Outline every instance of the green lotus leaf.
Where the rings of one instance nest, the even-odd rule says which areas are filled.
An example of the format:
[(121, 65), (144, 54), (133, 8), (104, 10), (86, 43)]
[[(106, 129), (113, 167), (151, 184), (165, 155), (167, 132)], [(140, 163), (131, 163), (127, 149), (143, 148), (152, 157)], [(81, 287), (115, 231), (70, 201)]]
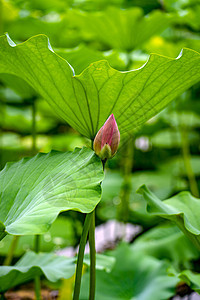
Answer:
[[(110, 252), (109, 255), (113, 256), (117, 261), (109, 274), (102, 270), (96, 270), (97, 283), (96, 288), (96, 300), (129, 300), (133, 299), (138, 300), (142, 300), (146, 299), (151, 300), (169, 299), (175, 292), (175, 286), (179, 279), (168, 276), (166, 270), (168, 265), (164, 262), (158, 260), (152, 257), (145, 256), (144, 253), (134, 252), (128, 244), (123, 243), (115, 250)], [(87, 273), (83, 276), (80, 300), (84, 300), (88, 299), (88, 295), (89, 273)]]
[(199, 199), (192, 196), (189, 192), (185, 191), (178, 194), (170, 198), (163, 201), (157, 197), (144, 185), (139, 188), (138, 193), (142, 194), (147, 202), (148, 202), (147, 211), (152, 214), (168, 219), (175, 223), (193, 242), (197, 247), (200, 250), (200, 217), (199, 219), (200, 212), (200, 203)]
[(142, 252), (146, 255), (152, 256), (158, 259), (166, 259), (172, 262), (175, 267), (178, 268), (183, 266), (187, 268), (189, 264), (189, 261), (199, 258), (199, 251), (194, 247), (192, 243), (180, 230), (177, 226), (169, 224), (160, 225), (149, 230), (145, 233), (138, 237), (135, 241), (132, 246), (133, 251), (137, 251)]
[(90, 41), (97, 41), (103, 44), (101, 45), (107, 48), (124, 50), (129, 52), (136, 48), (140, 47), (144, 42), (148, 41), (151, 37), (160, 33), (169, 26), (173, 18), (173, 14), (166, 14), (160, 11), (155, 11), (145, 16), (143, 11), (140, 7), (135, 7), (122, 10), (117, 7), (112, 6), (100, 12), (86, 12), (75, 10), (71, 10), (71, 23), (80, 29), (83, 40)]
[(76, 148), (73, 152), (59, 152), (53, 151), (47, 154), (40, 153), (32, 158), (27, 158), (15, 163), (8, 163), (4, 169), (0, 173), (0, 224), (2, 234), (7, 233), (15, 235), (29, 235), (45, 233), (61, 211), (74, 210), (86, 213), (92, 212), (100, 200), (101, 196), (101, 188), (100, 183), (103, 179), (103, 174), (102, 163), (92, 150), (85, 148), (80, 149)]
[(17, 46), (6, 36), (0, 37), (0, 73), (9, 73), (20, 77), (26, 81), (51, 105), (55, 112), (73, 127), (82, 134), (92, 139), (95, 137), (96, 133), (111, 113), (114, 113), (121, 135), (137, 130), (140, 126), (164, 108), (167, 104), (194, 84), (199, 81), (200, 75), (200, 54), (192, 50), (187, 49), (183, 50), (182, 54), (176, 59), (169, 58), (153, 54), (142, 68), (127, 72), (120, 72), (110, 67), (107, 61), (99, 61), (92, 64), (79, 75), (75, 76), (71, 67), (68, 62), (53, 52), (48, 39), (45, 35), (38, 35)]
[(39, 276), (43, 275), (50, 281), (55, 282), (63, 278), (70, 278), (74, 274), (75, 270), (74, 258), (70, 258), (59, 256), (54, 255), (56, 254), (50, 253), (41, 253), (37, 254), (30, 251), (25, 254), (14, 266), (0, 266), (0, 292), (4, 292), (11, 288), (28, 281), (33, 280), (35, 276)]

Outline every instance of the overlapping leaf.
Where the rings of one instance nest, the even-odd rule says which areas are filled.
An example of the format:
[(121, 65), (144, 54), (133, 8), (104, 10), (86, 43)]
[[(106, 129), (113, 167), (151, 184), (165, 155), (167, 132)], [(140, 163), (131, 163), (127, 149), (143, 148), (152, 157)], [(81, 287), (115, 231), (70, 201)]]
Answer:
[(142, 68), (128, 72), (120, 72), (110, 67), (106, 61), (95, 62), (78, 76), (74, 76), (71, 68), (67, 62), (53, 52), (49, 44), (47, 37), (43, 35), (39, 35), (34, 37), (23, 43), (15, 47), (14, 43), (5, 36), (1, 37), (0, 42), (0, 73), (9, 73), (20, 77), (27, 81), (33, 88), (45, 98), (55, 111), (73, 127), (82, 134), (93, 139), (97, 131), (103, 124), (108, 116), (114, 112), (121, 134), (133, 131), (138, 127), (161, 110), (171, 101), (177, 96), (194, 84), (199, 81), (200, 75), (200, 54), (186, 48), (178, 59), (173, 59), (157, 55), (152, 55), (146, 65)]
[[(60, 279), (65, 278), (65, 279), (69, 278), (74, 274), (75, 270), (75, 266), (76, 258), (74, 257), (70, 258), (62, 256), (58, 256), (52, 253), (41, 253), (37, 254), (29, 250), (14, 266), (0, 266), (0, 292), (8, 291), (7, 290), (18, 285), (34, 279), (36, 276), (40, 276), (44, 275), (49, 281), (54, 282), (58, 281)], [(99, 270), (103, 270), (106, 272), (110, 272), (115, 262), (115, 258), (110, 256), (106, 256), (101, 254), (97, 254), (96, 269)], [(84, 256), (84, 262), (88, 267), (90, 264), (89, 255)]]
[[(106, 273), (105, 271), (97, 270), (96, 272), (97, 278), (96, 295), (95, 299), (98, 300), (104, 299), (105, 300), (129, 300), (133, 299), (138, 300), (154, 300), (167, 299), (174, 294), (175, 286), (178, 281), (175, 277), (169, 277), (166, 272), (167, 264), (149, 256), (145, 256), (144, 253), (134, 252), (127, 244), (121, 244), (115, 251), (109, 252), (116, 259), (116, 263), (110, 273)], [(88, 299), (88, 289), (89, 273), (86, 273), (83, 277), (80, 299), (84, 300)]]
[(0, 218), (1, 226), (0, 230), (3, 237), (5, 232), (16, 235), (29, 235), (46, 232), (59, 213), (59, 212), (70, 209), (88, 213), (92, 211), (100, 200), (101, 194), (100, 182), (102, 181), (103, 177), (102, 163), (92, 150), (86, 148), (80, 149), (76, 148), (73, 152), (66, 152), (64, 153), (53, 151), (48, 154), (44, 154), (40, 153), (32, 158), (26, 158), (16, 163), (8, 163), (4, 169), (0, 173)]
[(75, 268), (74, 259), (60, 256), (56, 256), (55, 254), (49, 253), (41, 253), (37, 254), (33, 252), (28, 252), (13, 266), (0, 266), (0, 292), (8, 291), (7, 290), (18, 285), (34, 279), (36, 275), (37, 276), (44, 275), (49, 281), (55, 282), (63, 278), (69, 278), (75, 273)]
[(74, 69), (76, 74), (79, 74), (87, 67), (92, 63), (99, 60), (107, 60), (111, 66), (119, 70), (124, 70), (125, 68), (125, 63), (120, 56), (119, 52), (115, 51), (111, 51), (101, 52), (90, 48), (83, 44), (82, 44), (78, 47), (71, 49), (60, 49), (54, 50), (57, 54), (65, 59), (72, 65)]
[(167, 224), (155, 227), (149, 230), (136, 239), (132, 246), (133, 251), (139, 251), (140, 253), (144, 253), (144, 255), (149, 255), (157, 258), (158, 259), (166, 259), (171, 261), (175, 267), (180, 268), (178, 267), (183, 266), (188, 267), (188, 262), (195, 259), (199, 259), (199, 252), (193, 245), (189, 239), (181, 232), (177, 226), (173, 225)]
[(176, 223), (181, 230), (191, 239), (198, 249), (200, 249), (200, 217), (199, 219), (200, 211), (200, 203), (199, 199), (195, 198), (188, 192), (182, 192), (176, 195), (171, 198), (162, 201), (158, 198), (144, 185), (137, 191), (142, 194), (148, 203), (147, 210), (151, 213), (162, 217), (170, 220)]

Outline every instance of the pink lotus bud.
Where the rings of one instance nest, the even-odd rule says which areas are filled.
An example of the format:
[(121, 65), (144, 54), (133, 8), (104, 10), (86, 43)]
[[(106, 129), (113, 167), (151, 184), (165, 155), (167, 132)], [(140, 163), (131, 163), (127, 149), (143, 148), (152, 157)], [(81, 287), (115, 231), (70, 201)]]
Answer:
[(116, 153), (119, 145), (120, 139), (120, 132), (119, 132), (117, 124), (113, 114), (106, 120), (106, 121), (102, 127), (100, 129), (96, 135), (93, 146), (96, 153), (102, 160), (105, 160), (113, 157)]

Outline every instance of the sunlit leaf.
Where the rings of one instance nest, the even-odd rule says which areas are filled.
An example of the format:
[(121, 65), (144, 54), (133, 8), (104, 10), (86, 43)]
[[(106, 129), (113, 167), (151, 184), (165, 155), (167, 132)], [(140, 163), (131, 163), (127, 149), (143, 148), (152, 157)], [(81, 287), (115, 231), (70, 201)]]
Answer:
[(0, 172), (0, 208), (1, 234), (5, 232), (16, 235), (30, 235), (46, 232), (59, 213), (59, 212), (72, 209), (86, 213), (91, 212), (100, 200), (101, 194), (100, 182), (102, 181), (103, 177), (102, 163), (92, 150), (86, 148), (80, 149), (76, 148), (73, 152), (59, 152), (53, 151), (47, 154), (40, 153), (32, 158), (26, 158), (16, 163), (8, 163), (4, 169)]
[(115, 115), (121, 134), (131, 132), (139, 127), (145, 122), (161, 110), (172, 100), (198, 81), (200, 77), (200, 54), (189, 49), (185, 49), (179, 59), (173, 59), (157, 55), (152, 55), (147, 63), (144, 67), (134, 71), (126, 72), (120, 72), (110, 67), (106, 61), (95, 62), (83, 71), (82, 75), (74, 76), (71, 68), (67, 62), (54, 53), (50, 47), (47, 37), (43, 35), (38, 35), (15, 47), (12, 41), (3, 35), (0, 40), (0, 73), (9, 73), (20, 77), (27, 81), (34, 89), (44, 97), (56, 112), (74, 128), (84, 135), (93, 139), (97, 131), (104, 123), (108, 116), (112, 113)]

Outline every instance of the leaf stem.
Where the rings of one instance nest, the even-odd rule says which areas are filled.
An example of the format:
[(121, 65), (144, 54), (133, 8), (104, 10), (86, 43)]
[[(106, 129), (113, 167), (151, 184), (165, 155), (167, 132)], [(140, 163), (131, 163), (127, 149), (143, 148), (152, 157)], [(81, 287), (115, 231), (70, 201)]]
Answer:
[(11, 264), (15, 250), (17, 246), (18, 241), (20, 236), (13, 236), (12, 242), (9, 249), (8, 253), (4, 262), (5, 267), (6, 266), (9, 266)]
[(35, 286), (35, 294), (36, 300), (41, 300), (41, 292), (40, 281), (40, 277), (38, 276), (36, 276), (34, 280)]
[(35, 155), (36, 151), (36, 135), (37, 137), (36, 130), (36, 103), (35, 99), (36, 101), (35, 97), (33, 97), (32, 102), (32, 154)]
[(187, 175), (189, 183), (190, 190), (193, 195), (193, 196), (198, 197), (200, 196), (199, 194), (198, 185), (196, 180), (195, 175), (192, 168), (191, 161), (190, 147), (189, 145), (187, 129), (186, 128), (182, 128), (181, 130), (182, 144), (182, 148), (183, 158)]
[(83, 261), (84, 257), (84, 252), (87, 239), (88, 233), (93, 215), (93, 212), (92, 212), (88, 214), (87, 213), (85, 220), (81, 237), (79, 248), (77, 263), (76, 270), (75, 284), (74, 291), (73, 300), (78, 300), (79, 298), (81, 282), (82, 274)]
[(89, 237), (90, 255), (90, 287), (89, 300), (94, 300), (95, 298), (96, 277), (96, 258), (95, 241), (95, 209), (92, 213), (92, 217), (90, 226), (89, 231)]
[[(117, 208), (117, 219), (122, 222), (126, 223), (128, 220), (130, 211), (129, 206), (130, 198), (132, 187), (132, 170), (134, 162), (134, 137), (132, 136), (131, 135), (123, 147), (122, 158), (122, 166), (123, 180), (120, 191), (120, 199), (121, 201)], [(123, 234), (122, 237), (123, 239)]]
[(40, 248), (40, 235), (35, 235), (35, 252), (38, 253)]
[[(34, 280), (35, 284), (35, 294), (36, 300), (41, 300), (41, 293), (40, 278), (39, 276), (36, 276)], [(35, 238), (35, 252), (37, 253), (39, 252), (40, 240), (40, 235), (36, 235)]]

